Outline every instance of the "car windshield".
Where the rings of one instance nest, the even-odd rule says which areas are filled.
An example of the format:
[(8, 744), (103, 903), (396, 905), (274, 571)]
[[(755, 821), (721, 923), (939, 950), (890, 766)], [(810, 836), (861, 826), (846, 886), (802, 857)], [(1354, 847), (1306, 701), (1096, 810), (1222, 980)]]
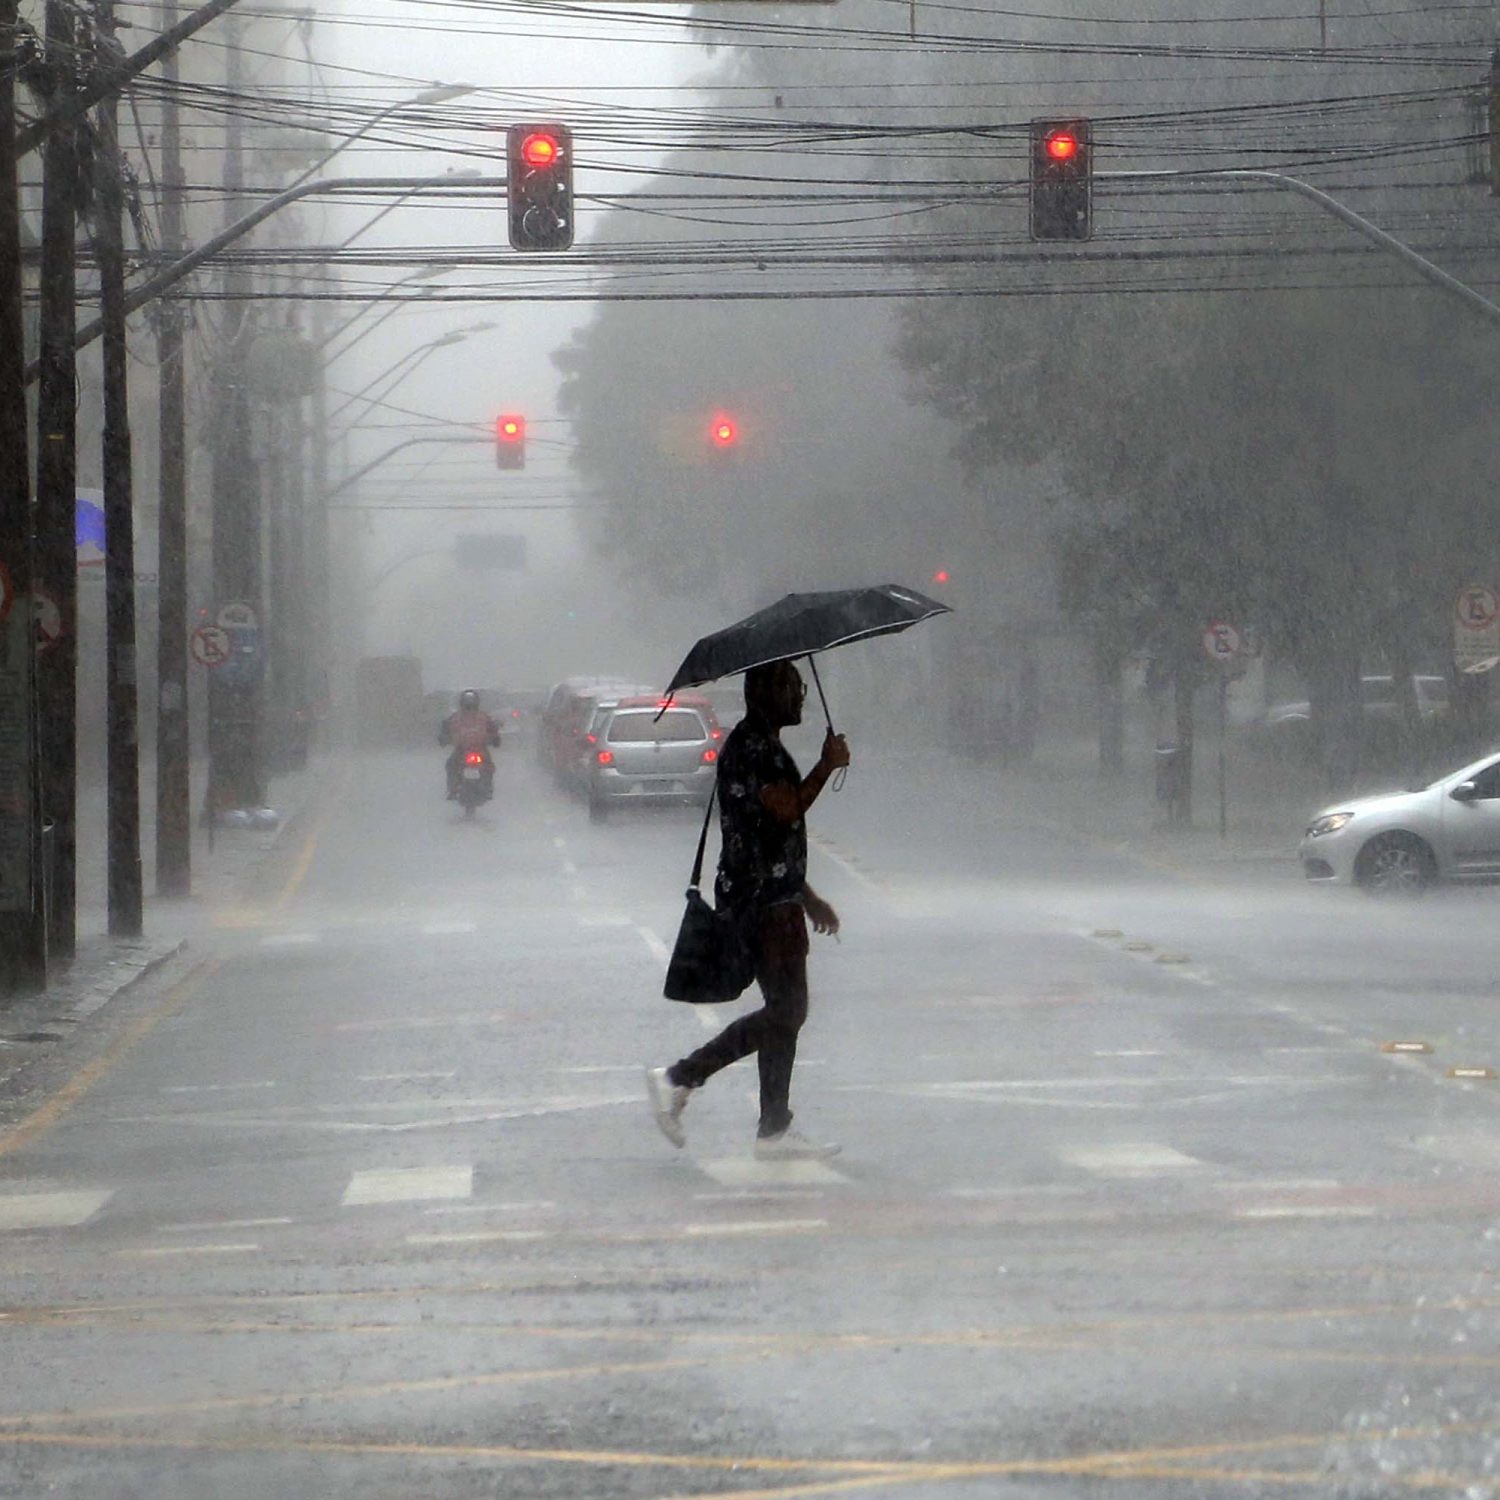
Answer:
[(656, 710), (622, 711), (615, 714), (609, 725), (607, 739), (611, 743), (682, 742), (701, 740), (707, 737), (703, 722), (694, 711), (673, 708), (658, 719)]

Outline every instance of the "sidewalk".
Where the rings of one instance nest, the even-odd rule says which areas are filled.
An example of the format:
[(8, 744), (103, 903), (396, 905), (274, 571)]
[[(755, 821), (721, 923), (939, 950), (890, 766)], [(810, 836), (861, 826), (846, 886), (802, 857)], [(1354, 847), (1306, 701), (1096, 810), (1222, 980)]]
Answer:
[[(910, 784), (932, 782), (946, 795), (957, 795), (978, 808), (998, 792), (1030, 822), (1180, 876), (1239, 880), (1302, 880), (1295, 852), (1310, 817), (1336, 797), (1316, 768), (1273, 763), (1231, 744), (1227, 759), (1227, 817), (1224, 837), (1220, 835), (1216, 743), (1201, 744), (1195, 758), (1192, 826), (1179, 829), (1166, 825), (1164, 806), (1156, 800), (1153, 748), (1131, 743), (1122, 773), (1110, 779), (1099, 774), (1096, 745), (1081, 738), (1044, 742), (1030, 764), (1006, 767), (928, 750), (882, 753), (878, 762)], [(1402, 778), (1388, 771), (1363, 776), (1351, 796), (1397, 787)]]
[[(76, 957), (68, 964), (53, 963), (46, 992), (32, 997), (0, 997), (0, 1083), (31, 1062), (76, 1025), (169, 961), (212, 923), (215, 912), (238, 901), (280, 841), (296, 835), (320, 800), (331, 769), (327, 758), (315, 758), (303, 770), (278, 777), (272, 785), (270, 803), (282, 816), (275, 830), (217, 829), (210, 852), (207, 830), (194, 826), (192, 834), (192, 895), (183, 899), (155, 897), (155, 765), (147, 759), (141, 766), (143, 886), (146, 894), (143, 937), (134, 940), (111, 937), (107, 932), (106, 793), (102, 784), (80, 784), (78, 814), (78, 908)], [(203, 763), (193, 767), (193, 807), (201, 806)]]

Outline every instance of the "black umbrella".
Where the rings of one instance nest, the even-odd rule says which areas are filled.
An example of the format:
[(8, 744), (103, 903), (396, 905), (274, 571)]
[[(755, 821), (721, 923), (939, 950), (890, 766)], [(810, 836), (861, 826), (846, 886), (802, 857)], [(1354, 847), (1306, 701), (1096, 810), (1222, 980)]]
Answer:
[(668, 698), (681, 689), (745, 671), (768, 662), (808, 657), (830, 727), (832, 722), (812, 655), (857, 640), (902, 631), (935, 615), (950, 612), (952, 608), (905, 587), (889, 584), (855, 589), (790, 595), (746, 618), (696, 642), (666, 689)]

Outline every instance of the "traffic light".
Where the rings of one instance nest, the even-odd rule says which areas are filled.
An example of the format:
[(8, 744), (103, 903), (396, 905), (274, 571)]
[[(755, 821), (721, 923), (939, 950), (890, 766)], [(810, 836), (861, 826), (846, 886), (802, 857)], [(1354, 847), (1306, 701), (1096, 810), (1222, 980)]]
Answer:
[(1036, 241), (1087, 240), (1091, 237), (1091, 193), (1092, 173), (1090, 120), (1077, 118), (1032, 120), (1030, 128), (1030, 237)]
[(573, 160), (571, 131), (561, 124), (520, 124), (510, 126), (507, 135), (507, 182), (509, 242), (514, 249), (525, 251), (557, 251), (571, 248), (574, 234), (572, 182)]
[(739, 441), (739, 428), (733, 417), (726, 413), (720, 412), (713, 415), (708, 428), (708, 440), (710, 448), (715, 452), (728, 453), (736, 447)]
[(524, 416), (517, 414), (503, 414), (496, 419), (496, 452), (497, 468), (504, 470), (520, 470), (525, 468), (525, 453), (526, 425)]
[(933, 573), (932, 580), (933, 584), (938, 585), (947, 585), (951, 580), (951, 576), (949, 570), (943, 568), (939, 568)]

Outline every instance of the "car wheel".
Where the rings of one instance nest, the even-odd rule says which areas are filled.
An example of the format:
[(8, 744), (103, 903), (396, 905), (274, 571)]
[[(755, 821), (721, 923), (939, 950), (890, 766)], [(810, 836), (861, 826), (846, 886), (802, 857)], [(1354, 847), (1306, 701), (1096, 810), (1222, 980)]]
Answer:
[(1436, 862), (1430, 846), (1418, 836), (1400, 830), (1375, 836), (1361, 849), (1355, 868), (1356, 883), (1370, 895), (1417, 895), (1429, 888), (1437, 878)]

